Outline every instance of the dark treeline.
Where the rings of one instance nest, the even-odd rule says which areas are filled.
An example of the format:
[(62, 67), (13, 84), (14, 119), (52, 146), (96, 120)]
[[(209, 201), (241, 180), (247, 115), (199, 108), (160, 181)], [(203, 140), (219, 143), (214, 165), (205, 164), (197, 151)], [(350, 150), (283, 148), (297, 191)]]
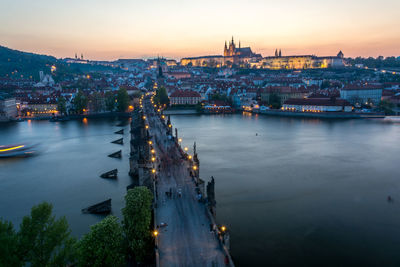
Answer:
[(131, 266), (151, 264), (154, 262), (153, 247), (154, 242), (151, 235), (152, 203), (153, 197), (151, 192), (145, 187), (137, 187), (128, 191), (125, 197), (125, 207), (122, 211), (123, 217), (122, 223), (118, 223), (118, 218), (110, 215), (91, 227), (90, 231), (79, 240), (71, 236), (71, 232), (65, 217), (57, 219), (52, 214), (52, 205), (45, 202), (33, 207), (30, 215), (23, 218), (19, 231), (15, 231), (13, 224), (0, 219), (0, 266), (31, 266), (36, 267), (51, 266)]
[(362, 64), (367, 67), (372, 68), (400, 68), (400, 59), (399, 59), (395, 57), (388, 57), (384, 58), (383, 56), (380, 56), (376, 58), (371, 57), (365, 58), (360, 57), (354, 58), (350, 58), (346, 59), (348, 63), (349, 63), (354, 66), (356, 64)]

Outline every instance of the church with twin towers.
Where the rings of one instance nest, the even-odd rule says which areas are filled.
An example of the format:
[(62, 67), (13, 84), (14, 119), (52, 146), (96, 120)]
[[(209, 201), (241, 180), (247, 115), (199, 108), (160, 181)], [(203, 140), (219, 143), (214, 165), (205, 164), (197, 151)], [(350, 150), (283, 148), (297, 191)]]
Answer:
[(233, 36), (230, 42), (225, 42), (223, 55), (210, 55), (206, 56), (182, 58), (181, 61), (181, 65), (186, 66), (209, 67), (237, 67), (261, 69), (271, 69), (275, 70), (286, 69), (314, 69), (333, 68), (344, 67), (344, 54), (340, 51), (336, 56), (320, 57), (313, 55), (301, 55), (283, 56), (281, 49), (276, 49), (274, 56), (270, 56), (264, 57), (260, 54), (254, 53), (250, 47), (242, 47), (240, 40), (236, 46)]

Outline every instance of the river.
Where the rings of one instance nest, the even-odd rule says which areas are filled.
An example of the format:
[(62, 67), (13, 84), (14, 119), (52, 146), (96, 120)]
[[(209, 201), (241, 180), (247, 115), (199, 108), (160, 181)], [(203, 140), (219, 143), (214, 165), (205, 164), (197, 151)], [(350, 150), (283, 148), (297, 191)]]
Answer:
[[(328, 266), (359, 265), (400, 265), (400, 138), (400, 123), (381, 120), (326, 120), (272, 117), (244, 114), (203, 116), (191, 115), (171, 116), (172, 125), (179, 129), (178, 134), (183, 140), (183, 146), (188, 146), (191, 152), (195, 140), (200, 160), (200, 176), (208, 181), (211, 175), (216, 178), (217, 220), (224, 225), (231, 231), (231, 252), (237, 266), (318, 265)], [(117, 127), (118, 120), (89, 120), (83, 121), (55, 122), (39, 121), (23, 122), (0, 126), (0, 144), (20, 143), (26, 141), (40, 143), (40, 154), (36, 157), (0, 161), (0, 216), (18, 225), (33, 205), (43, 201), (51, 202), (57, 215), (66, 215), (74, 235), (78, 236), (88, 231), (90, 225), (98, 221), (102, 217), (81, 214), (80, 209), (108, 198), (113, 198), (113, 213), (120, 217), (126, 186), (131, 183), (128, 173), (128, 136), (129, 126)], [(104, 180), (98, 177), (102, 172), (118, 167), (119, 177), (117, 181)], [(126, 129), (124, 137), (125, 146), (118, 146), (109, 142), (120, 137), (112, 132), (122, 128)], [(123, 160), (109, 158), (105, 155), (123, 148)], [(395, 200), (391, 203), (386, 201), (389, 195)]]

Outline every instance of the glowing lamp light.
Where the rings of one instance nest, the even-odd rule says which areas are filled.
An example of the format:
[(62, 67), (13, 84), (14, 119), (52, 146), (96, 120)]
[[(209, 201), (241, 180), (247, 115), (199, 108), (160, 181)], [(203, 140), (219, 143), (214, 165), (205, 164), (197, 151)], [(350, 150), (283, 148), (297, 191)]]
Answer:
[(156, 230), (153, 231), (153, 236), (156, 237), (158, 236), (159, 232)]
[(188, 147), (184, 147), (184, 150), (187, 151), (188, 151)]
[(163, 118), (161, 119), (165, 119), (165, 115), (160, 116)]
[(197, 170), (197, 166), (195, 164), (193, 167), (193, 170)]
[(178, 142), (182, 142), (182, 138), (180, 138), (179, 137)]
[(149, 144), (152, 145), (152, 141), (148, 141)]
[(226, 227), (224, 226), (222, 226), (221, 229), (222, 232), (225, 232), (226, 231)]
[(152, 154), (155, 154), (155, 150), (153, 148), (151, 151)]
[(149, 129), (149, 126), (147, 125), (146, 124), (145, 129)]
[(155, 162), (156, 158), (154, 157), (152, 157), (151, 160), (153, 162)]
[(156, 170), (154, 169), (152, 169), (152, 173), (155, 174), (156, 172)]
[(170, 128), (172, 128), (172, 125), (170, 124), (167, 126)]
[(188, 155), (188, 159), (191, 160), (192, 158), (192, 156), (190, 155)]
[(143, 120), (146, 120), (146, 116), (143, 116)]

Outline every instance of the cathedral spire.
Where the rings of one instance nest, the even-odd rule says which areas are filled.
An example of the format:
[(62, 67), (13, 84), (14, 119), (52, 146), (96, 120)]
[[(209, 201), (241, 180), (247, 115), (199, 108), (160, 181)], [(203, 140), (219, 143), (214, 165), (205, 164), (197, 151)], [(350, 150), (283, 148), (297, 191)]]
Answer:
[(234, 39), (232, 35), (232, 45), (234, 45)]
[(279, 57), (283, 56), (282, 55), (281, 48), (279, 51)]

